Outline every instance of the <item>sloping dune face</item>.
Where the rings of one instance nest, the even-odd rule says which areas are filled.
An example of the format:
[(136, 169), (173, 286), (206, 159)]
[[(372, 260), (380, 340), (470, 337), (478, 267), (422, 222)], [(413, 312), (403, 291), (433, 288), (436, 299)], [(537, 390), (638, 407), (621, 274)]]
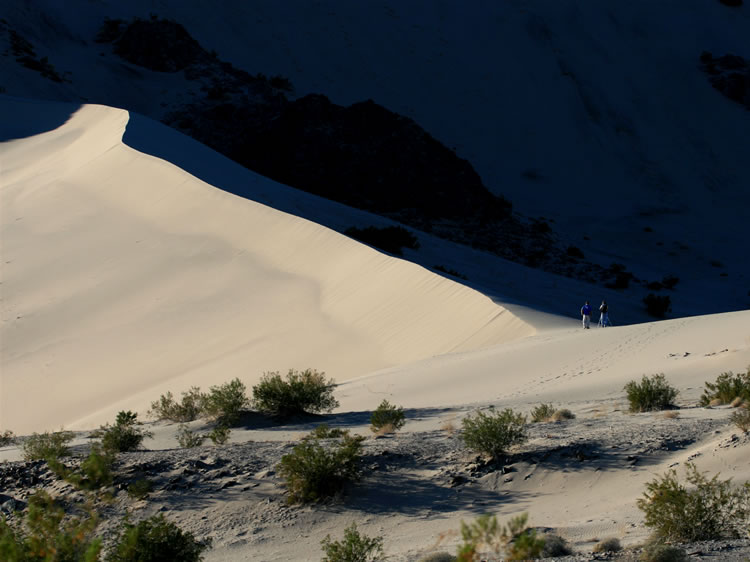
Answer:
[[(99, 106), (82, 106), (62, 126), (45, 133), (0, 144), (0, 172), (2, 267), (2, 362), (0, 427), (23, 433), (61, 427), (90, 427), (112, 419), (119, 409), (146, 410), (150, 402), (167, 390), (177, 393), (191, 385), (206, 387), (238, 377), (250, 388), (264, 372), (316, 368), (341, 381), (375, 370), (453, 351), (470, 350), (530, 335), (535, 330), (479, 293), (402, 260), (391, 258), (316, 224), (234, 196), (206, 184), (169, 163), (133, 150), (121, 142), (129, 117), (125, 111)], [(4, 120), (22, 120), (36, 111), (33, 103), (5, 99)], [(248, 181), (268, 181), (248, 173)]]

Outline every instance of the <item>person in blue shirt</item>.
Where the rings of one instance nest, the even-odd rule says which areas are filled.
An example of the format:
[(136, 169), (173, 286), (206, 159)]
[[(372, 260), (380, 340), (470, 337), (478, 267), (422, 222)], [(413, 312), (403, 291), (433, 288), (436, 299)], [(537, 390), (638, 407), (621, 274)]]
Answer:
[(590, 325), (590, 320), (592, 312), (592, 307), (587, 300), (581, 309), (581, 313), (583, 321), (583, 329), (589, 329)]

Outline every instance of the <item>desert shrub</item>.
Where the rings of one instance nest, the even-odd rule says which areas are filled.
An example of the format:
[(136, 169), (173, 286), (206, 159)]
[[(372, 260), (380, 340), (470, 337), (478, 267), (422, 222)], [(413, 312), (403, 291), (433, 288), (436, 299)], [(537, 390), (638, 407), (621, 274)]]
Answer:
[(405, 416), (402, 408), (391, 405), (385, 398), (378, 407), (371, 415), (371, 431), (376, 432), (388, 425), (390, 425), (393, 431), (397, 431), (402, 428), (405, 423)]
[(11, 430), (6, 430), (0, 434), (0, 447), (11, 445), (15, 442), (15, 435)]
[(741, 537), (746, 534), (750, 521), (750, 482), (739, 488), (733, 488), (730, 480), (718, 480), (718, 474), (709, 479), (697, 470), (694, 464), (686, 463), (688, 488), (679, 483), (675, 470), (669, 470), (666, 474), (647, 484), (647, 488), (643, 498), (638, 499), (637, 505), (645, 514), (645, 525), (653, 529), (655, 539), (679, 542), (687, 542)]
[(662, 279), (661, 284), (666, 288), (672, 290), (676, 286), (679, 281), (679, 278), (673, 275), (667, 275)]
[(322, 439), (329, 439), (343, 437), (349, 434), (348, 430), (343, 430), (339, 428), (330, 428), (327, 424), (323, 423), (315, 427), (307, 437), (307, 438)]
[(568, 246), (566, 250), (566, 254), (570, 257), (578, 259), (582, 259), (584, 258), (584, 254), (580, 248), (576, 246), (570, 245), (572, 246)]
[(419, 249), (420, 245), (416, 236), (402, 226), (392, 226), (380, 228), (371, 226), (362, 229), (355, 227), (351, 227), (345, 230), (344, 234), (359, 241), (398, 256), (403, 255), (403, 247), (416, 250)]
[(545, 421), (549, 419), (555, 411), (555, 407), (551, 404), (547, 404), (543, 403), (533, 409), (531, 413), (531, 419), (532, 423), (537, 423)]
[(600, 553), (619, 552), (622, 548), (621, 544), (619, 539), (612, 537), (601, 541), (594, 545), (593, 549), (592, 549), (594, 553)]
[(572, 549), (564, 538), (556, 534), (546, 533), (543, 538), (545, 542), (542, 553), (542, 557), (546, 558), (567, 556), (574, 554)]
[(203, 401), (205, 397), (200, 391), (200, 387), (192, 387), (187, 391), (182, 393), (182, 397), (181, 402), (177, 403), (170, 391), (161, 396), (159, 400), (152, 402), (149, 414), (157, 419), (164, 419), (177, 422), (188, 422), (196, 419), (201, 415)]
[(436, 552), (427, 554), (419, 558), (417, 562), (456, 562), (457, 558), (453, 555), (447, 552)]
[(667, 409), (675, 407), (674, 401), (678, 394), (678, 391), (666, 382), (664, 373), (648, 377), (644, 375), (641, 382), (631, 381), (626, 384), (624, 388), (626, 392), (630, 407), (630, 412), (643, 412)]
[(318, 438), (309, 435), (288, 454), (283, 456), (277, 467), (279, 474), (286, 482), (289, 503), (310, 503), (334, 495), (344, 487), (347, 483), (358, 479), (360, 474), (359, 463), (361, 456), (361, 445), (363, 438), (359, 436), (353, 437), (347, 434), (340, 439), (323, 442)]
[(706, 382), (704, 392), (700, 399), (700, 406), (706, 406), (715, 400), (720, 400), (722, 404), (730, 403), (736, 398), (740, 398), (746, 401), (750, 401), (750, 366), (747, 373), (739, 373), (735, 375), (732, 371), (720, 374), (714, 383)]
[(227, 426), (219, 425), (206, 435), (215, 445), (221, 445), (226, 444), (229, 438), (231, 431)]
[(127, 488), (127, 492), (129, 496), (134, 499), (142, 499), (146, 498), (153, 488), (152, 482), (145, 478), (141, 478), (129, 484)]
[(524, 415), (514, 413), (512, 409), (508, 408), (500, 412), (496, 411), (490, 414), (479, 411), (473, 416), (467, 416), (462, 420), (463, 432), (462, 436), (465, 444), (471, 449), (488, 455), (497, 460), (510, 446), (523, 443), (527, 439), (525, 423), (526, 419)]
[(68, 444), (74, 439), (74, 432), (62, 430), (54, 433), (45, 432), (42, 434), (33, 433), (33, 435), (25, 440), (23, 444), (23, 454), (24, 460), (51, 459), (58, 459), (70, 455), (70, 451)]
[(545, 543), (544, 539), (537, 536), (536, 530), (527, 527), (528, 515), (524, 513), (513, 518), (503, 527), (498, 526), (496, 517), (488, 514), (481, 515), (474, 522), (467, 524), (461, 521), (461, 533), (463, 541), (458, 550), (458, 561), (463, 562), (471, 562), (487, 559), (480, 554), (488, 551), (498, 555), (503, 549), (505, 553), (504, 560), (512, 561), (535, 559), (541, 556)]
[(91, 435), (99, 439), (100, 437), (102, 446), (105, 450), (115, 453), (133, 451), (138, 450), (144, 439), (153, 437), (152, 433), (141, 428), (142, 423), (137, 420), (137, 414), (130, 411), (120, 411), (117, 415), (115, 423), (112, 427), (107, 423)]
[(212, 386), (202, 402), (202, 409), (204, 413), (220, 421), (222, 425), (230, 426), (238, 421), (241, 411), (249, 407), (249, 400), (246, 394), (246, 387), (237, 377), (231, 381), (219, 386)]
[(176, 438), (181, 448), (194, 448), (202, 445), (207, 436), (191, 431), (186, 424), (180, 424), (180, 425), (176, 434)]
[(99, 447), (94, 446), (89, 454), (80, 465), (79, 479), (75, 477), (70, 480), (79, 488), (91, 490), (95, 490), (112, 484), (113, 480), (113, 475), (112, 468), (114, 461), (114, 457), (111, 452)]
[(575, 419), (575, 414), (569, 409), (564, 408), (555, 411), (551, 416), (550, 421), (558, 422), (559, 421)]
[(742, 431), (746, 433), (750, 432), (750, 407), (747, 403), (739, 408), (730, 416), (730, 420)]
[(203, 559), (202, 552), (210, 547), (211, 540), (198, 541), (191, 532), (184, 531), (160, 514), (144, 520), (137, 524), (125, 523), (118, 541), (113, 547), (108, 557), (108, 562), (158, 562), (170, 560), (185, 562), (196, 562)]
[(644, 548), (639, 558), (640, 562), (683, 562), (689, 559), (685, 550), (676, 546), (664, 544), (657, 541), (650, 541)]
[(667, 312), (671, 312), (671, 298), (667, 295), (657, 295), (650, 293), (645, 297), (643, 298), (643, 302), (649, 315), (659, 318), (664, 318)]
[(253, 387), (253, 406), (259, 410), (282, 418), (305, 413), (311, 413), (330, 412), (340, 404), (333, 396), (333, 390), (336, 385), (332, 379), (325, 381), (325, 373), (310, 369), (301, 372), (290, 369), (285, 380), (276, 372), (265, 373), (258, 385)]
[(383, 538), (379, 537), (371, 538), (364, 535), (360, 534), (354, 521), (344, 532), (344, 538), (340, 541), (332, 541), (329, 534), (320, 542), (325, 555), (321, 562), (364, 562), (381, 560), (383, 557)]
[(468, 280), (467, 276), (451, 268), (447, 268), (446, 266), (440, 265), (436, 265), (432, 267), (434, 270), (442, 272), (457, 278), (464, 280)]
[(38, 491), (29, 498), (28, 509), (22, 522), (12, 526), (7, 523), (4, 518), (0, 516), (0, 560), (11, 562), (41, 561), (60, 562), (98, 562), (101, 549), (101, 541), (93, 536), (98, 523), (98, 517), (91, 512), (84, 516), (66, 516), (65, 510), (60, 506), (44, 491)]

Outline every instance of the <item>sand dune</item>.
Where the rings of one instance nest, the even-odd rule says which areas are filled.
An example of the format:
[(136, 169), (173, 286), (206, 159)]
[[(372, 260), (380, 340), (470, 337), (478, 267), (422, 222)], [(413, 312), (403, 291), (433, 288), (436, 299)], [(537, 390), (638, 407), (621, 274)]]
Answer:
[[(2, 425), (21, 433), (60, 426), (89, 427), (109, 419), (123, 407), (141, 411), (165, 389), (182, 390), (194, 383), (205, 387), (239, 377), (250, 387), (265, 371), (314, 367), (341, 381), (379, 369), (454, 351), (470, 350), (530, 335), (535, 329), (478, 292), (433, 274), (419, 266), (383, 254), (321, 226), (229, 194), (204, 183), (167, 162), (135, 151), (121, 142), (128, 123), (128, 112), (101, 106), (83, 106), (62, 126), (53, 131), (1, 144), (2, 180)], [(18, 120), (35, 109), (37, 104), (7, 99), (3, 115)], [(247, 181), (268, 181), (248, 172)]]

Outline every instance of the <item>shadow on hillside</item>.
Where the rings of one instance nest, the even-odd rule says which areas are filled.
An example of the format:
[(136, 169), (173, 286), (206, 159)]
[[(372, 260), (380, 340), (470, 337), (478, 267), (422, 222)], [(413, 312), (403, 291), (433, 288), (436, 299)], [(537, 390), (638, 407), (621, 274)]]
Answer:
[[(332, 428), (346, 428), (370, 425), (371, 410), (366, 411), (348, 412), (321, 415), (317, 414), (307, 414), (281, 420), (267, 414), (253, 411), (244, 412), (239, 422), (233, 427), (249, 430), (261, 429), (275, 431), (311, 431), (321, 424), (326, 424)], [(455, 410), (449, 408), (417, 408), (413, 409), (404, 409), (407, 424), (411, 421), (422, 420), (442, 416)]]
[(81, 106), (76, 104), (54, 102), (24, 99), (0, 94), (0, 142), (26, 138), (54, 130), (66, 123)]
[(462, 486), (450, 487), (435, 481), (430, 475), (422, 476), (416, 471), (409, 469), (394, 474), (393, 471), (370, 473), (359, 483), (354, 485), (347, 493), (347, 509), (370, 514), (391, 514), (398, 513), (406, 515), (436, 516), (453, 514), (457, 511), (469, 511), (478, 515), (489, 512), (494, 513), (503, 513), (502, 508), (503, 504), (513, 505), (512, 510), (522, 510), (524, 502), (538, 495), (520, 491), (507, 491), (489, 490), (481, 486)]
[[(166, 161), (178, 167), (199, 179), (219, 189), (247, 199), (258, 200), (254, 182), (248, 180), (250, 175), (255, 173), (206, 146), (174, 129), (145, 117), (131, 112), (122, 140), (124, 144), (138, 151)], [(292, 212), (280, 207), (279, 211)], [(279, 208), (275, 203), (274, 207)]]

